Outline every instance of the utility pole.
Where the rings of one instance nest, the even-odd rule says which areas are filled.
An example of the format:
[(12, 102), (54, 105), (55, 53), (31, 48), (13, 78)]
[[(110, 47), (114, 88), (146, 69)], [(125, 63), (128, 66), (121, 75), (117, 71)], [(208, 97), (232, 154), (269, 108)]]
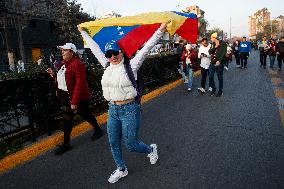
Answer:
[(231, 16), (230, 18), (230, 42), (231, 40)]

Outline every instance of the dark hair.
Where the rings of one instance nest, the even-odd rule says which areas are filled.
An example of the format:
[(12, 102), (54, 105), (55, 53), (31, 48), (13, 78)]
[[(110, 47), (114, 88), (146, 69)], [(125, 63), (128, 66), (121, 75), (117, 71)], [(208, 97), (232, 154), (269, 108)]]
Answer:
[(208, 41), (208, 39), (206, 37), (202, 39), (202, 43), (204, 41)]

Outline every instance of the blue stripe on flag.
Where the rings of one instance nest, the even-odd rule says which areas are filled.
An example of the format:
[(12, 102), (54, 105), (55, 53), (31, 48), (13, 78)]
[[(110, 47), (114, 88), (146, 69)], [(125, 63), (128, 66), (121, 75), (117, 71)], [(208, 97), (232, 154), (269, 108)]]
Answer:
[(103, 28), (97, 33), (93, 36), (93, 40), (97, 43), (102, 51), (103, 52), (105, 53), (105, 45), (112, 40), (118, 41), (122, 38), (128, 33), (139, 26), (140, 25), (137, 25), (133, 26), (115, 26), (105, 27)]
[(185, 13), (173, 11), (172, 12), (181, 16), (187, 17), (188, 18), (197, 19), (197, 18), (196, 14), (192, 13)]

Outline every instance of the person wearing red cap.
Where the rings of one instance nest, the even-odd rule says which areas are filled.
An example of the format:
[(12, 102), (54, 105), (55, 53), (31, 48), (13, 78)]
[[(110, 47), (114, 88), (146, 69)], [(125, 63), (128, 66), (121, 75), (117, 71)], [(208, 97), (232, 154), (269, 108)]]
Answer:
[(66, 43), (65, 45), (57, 47), (61, 50), (63, 59), (62, 63), (58, 65), (58, 72), (56, 73), (50, 68), (47, 69), (47, 71), (54, 79), (57, 85), (58, 91), (58, 96), (61, 104), (64, 123), (64, 142), (56, 148), (55, 153), (57, 155), (61, 154), (71, 149), (70, 141), (70, 137), (73, 125), (73, 119), (76, 113), (77, 113), (88, 122), (93, 126), (94, 130), (92, 137), (93, 141), (99, 138), (103, 135), (103, 131), (100, 128), (95, 117), (92, 114), (89, 107), (89, 100), (91, 97), (87, 82), (86, 75), (86, 71), (85, 64), (82, 62), (77, 54), (76, 46), (72, 43)]

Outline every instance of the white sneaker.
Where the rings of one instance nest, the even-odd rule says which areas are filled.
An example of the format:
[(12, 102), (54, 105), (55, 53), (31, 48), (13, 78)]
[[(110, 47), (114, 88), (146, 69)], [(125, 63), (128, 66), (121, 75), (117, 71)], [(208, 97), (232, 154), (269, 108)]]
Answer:
[(223, 67), (228, 71), (230, 69), (226, 66)]
[(128, 172), (126, 167), (124, 171), (120, 171), (119, 169), (115, 170), (111, 175), (108, 180), (109, 183), (114, 183), (118, 181), (120, 179), (128, 175)]
[(156, 144), (152, 144), (150, 145), (152, 148), (152, 152), (149, 154), (148, 155), (149, 159), (150, 157), (150, 162), (153, 166), (154, 163), (155, 165), (158, 159), (157, 145)]
[(190, 88), (186, 89), (189, 91), (187, 92), (191, 92), (192, 89)]
[(208, 90), (209, 91), (211, 92), (212, 91), (212, 87), (209, 87)]
[(198, 87), (198, 92), (205, 93), (205, 89), (201, 87), (199, 89)]

